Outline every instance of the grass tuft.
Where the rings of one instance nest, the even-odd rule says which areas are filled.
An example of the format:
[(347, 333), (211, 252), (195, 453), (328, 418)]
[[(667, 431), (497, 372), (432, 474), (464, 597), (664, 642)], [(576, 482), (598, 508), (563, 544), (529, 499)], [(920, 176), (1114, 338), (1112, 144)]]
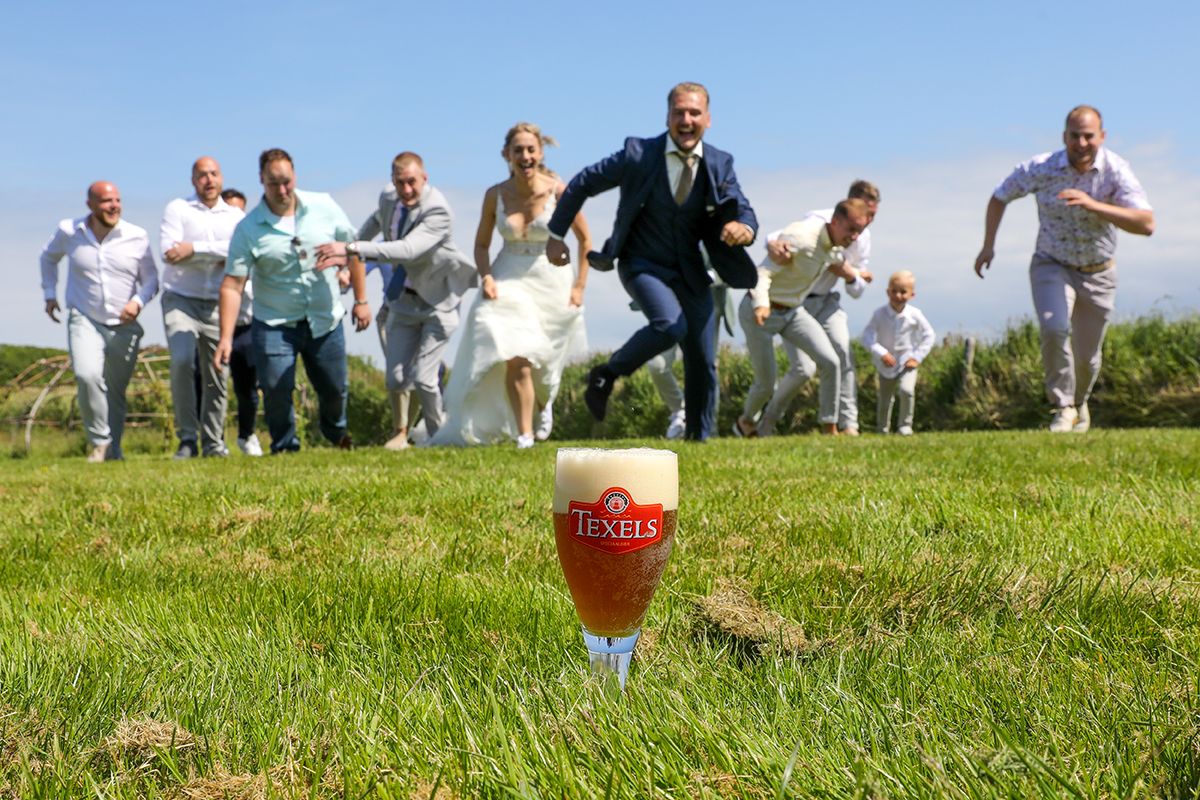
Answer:
[(797, 655), (810, 653), (821, 647), (822, 643), (810, 641), (805, 634), (803, 627), (764, 607), (742, 587), (726, 584), (713, 593), (697, 599), (697, 606), (703, 621), (718, 633), (730, 638), (738, 646), (763, 655), (774, 652)]

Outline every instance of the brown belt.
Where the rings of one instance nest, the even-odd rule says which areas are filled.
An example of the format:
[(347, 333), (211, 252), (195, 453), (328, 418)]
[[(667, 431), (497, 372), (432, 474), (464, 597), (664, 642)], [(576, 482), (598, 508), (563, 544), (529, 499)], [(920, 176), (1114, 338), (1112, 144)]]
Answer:
[(777, 311), (785, 311), (783, 312), (794, 310), (794, 307), (772, 301), (770, 301), (770, 309)]
[(1078, 272), (1088, 274), (1097, 273), (1108, 269), (1114, 266), (1115, 262), (1112, 258), (1103, 262), (1091, 265), (1077, 266), (1066, 265), (1071, 269)]

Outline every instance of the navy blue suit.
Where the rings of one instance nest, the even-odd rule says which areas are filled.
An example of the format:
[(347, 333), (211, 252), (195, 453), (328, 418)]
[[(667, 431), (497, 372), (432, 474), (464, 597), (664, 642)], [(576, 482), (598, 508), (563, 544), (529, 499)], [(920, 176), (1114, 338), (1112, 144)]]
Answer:
[(627, 138), (624, 149), (581, 171), (569, 183), (548, 225), (553, 234), (564, 236), (587, 198), (619, 186), (620, 197), (612, 235), (601, 253), (592, 255), (592, 265), (599, 269), (609, 268), (615, 258), (622, 283), (646, 316), (649, 324), (635, 333), (611, 358), (607, 367), (614, 376), (628, 375), (663, 350), (680, 343), (683, 352), (685, 375), (686, 438), (704, 440), (714, 433), (717, 384), (714, 349), (716, 317), (709, 287), (711, 283), (699, 246), (702, 242), (713, 268), (730, 287), (749, 289), (757, 283), (757, 268), (743, 247), (732, 247), (719, 240), (724, 224), (737, 220), (757, 232), (758, 222), (736, 179), (732, 156), (706, 143), (690, 196), (678, 206), (669, 187), (665, 157), (667, 133), (650, 139)]

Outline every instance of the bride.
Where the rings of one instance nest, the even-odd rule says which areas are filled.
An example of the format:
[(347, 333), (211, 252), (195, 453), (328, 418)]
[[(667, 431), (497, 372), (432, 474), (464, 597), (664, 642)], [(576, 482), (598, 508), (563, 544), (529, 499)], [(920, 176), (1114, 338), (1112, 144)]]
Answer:
[[(445, 394), (446, 420), (430, 443), (434, 445), (468, 445), (516, 439), (518, 449), (533, 447), (535, 408), (545, 421), (557, 391), (563, 367), (569, 359), (587, 354), (582, 302), (587, 273), (586, 260), (581, 260), (577, 271), (552, 265), (545, 256), (549, 219), (566, 185), (544, 165), (543, 146), (555, 144), (535, 124), (521, 122), (509, 129), (501, 155), (508, 164), (511, 177), (487, 190), (473, 251), (482, 286), (469, 312)], [(582, 213), (571, 224), (582, 254), (591, 250), (590, 236)], [(493, 226), (500, 234), (504, 243), (494, 262), (489, 257)]]

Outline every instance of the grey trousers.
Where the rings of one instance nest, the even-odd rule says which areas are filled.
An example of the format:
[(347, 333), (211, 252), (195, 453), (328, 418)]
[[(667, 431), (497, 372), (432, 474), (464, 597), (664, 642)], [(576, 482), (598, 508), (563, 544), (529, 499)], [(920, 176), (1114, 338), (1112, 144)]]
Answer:
[(438, 311), (418, 296), (405, 291), (395, 300), (390, 301), (387, 319), (385, 360), (387, 388), (391, 391), (415, 390), (421, 401), (427, 433), (431, 436), (441, 427), (444, 415), (439, 379), (439, 372), (443, 355), (450, 337), (459, 324), (459, 310), (448, 312)]
[(675, 377), (673, 370), (673, 365), (677, 357), (678, 347), (672, 347), (647, 361), (645, 366), (658, 393), (667, 407), (669, 415), (673, 416), (683, 409), (684, 401), (684, 394)]
[(139, 343), (144, 331), (137, 321), (110, 327), (96, 322), (72, 307), (67, 318), (69, 354), (77, 385), (77, 402), (90, 446), (109, 445), (109, 458), (122, 458), (121, 444), (127, 411), (126, 390), (136, 365)]
[(747, 348), (754, 373), (754, 379), (747, 393), (743, 414), (748, 419), (753, 420), (771, 397), (775, 387), (777, 370), (774, 347), (774, 338), (777, 334), (786, 342), (793, 344), (815, 362), (820, 379), (819, 394), (819, 420), (821, 424), (837, 423), (840, 386), (840, 359), (822, 325), (802, 306), (785, 311), (773, 310), (762, 326), (755, 324), (753, 303), (748, 292), (739, 307), (739, 319), (745, 335)]
[[(228, 398), (228, 368), (215, 368), (213, 355), (219, 340), (219, 314), (217, 301), (191, 298), (167, 290), (162, 296), (164, 323), (171, 360), (170, 382), (176, 433), (180, 442), (198, 443), (206, 456), (225, 452), (224, 429)], [(195, 366), (197, 349), (199, 353), (202, 389), (198, 407), (195, 391)]]
[[(822, 326), (841, 361), (840, 388), (838, 402), (838, 424), (841, 429), (858, 428), (857, 383), (853, 353), (851, 348), (847, 313), (840, 307), (840, 292), (832, 292), (806, 299), (802, 305)], [(805, 382), (816, 374), (816, 363), (809, 357), (785, 339), (783, 347), (789, 361), (789, 369), (779, 381), (775, 391), (764, 412), (776, 420), (781, 417)]]
[(890, 419), (895, 396), (899, 393), (898, 429), (912, 428), (915, 408), (915, 390), (918, 369), (906, 369), (896, 378), (887, 378), (882, 375), (877, 375), (878, 383), (877, 414), (877, 430), (881, 433), (888, 433), (890, 428)]
[[(393, 419), (394, 426), (410, 429), (419, 418), (421, 407), (419, 402), (412, 403), (411, 391), (397, 392), (402, 395), (401, 408), (403, 419)], [(386, 365), (387, 355), (387, 339), (389, 303), (385, 298), (376, 317), (376, 329)]]
[(1087, 402), (1098, 376), (1101, 364), (1103, 341), (1109, 319), (1114, 309), (1117, 280), (1116, 266), (1093, 274), (1080, 272), (1036, 252), (1030, 265), (1030, 279), (1035, 309), (1039, 323), (1047, 400), (1055, 407), (1079, 406)]

